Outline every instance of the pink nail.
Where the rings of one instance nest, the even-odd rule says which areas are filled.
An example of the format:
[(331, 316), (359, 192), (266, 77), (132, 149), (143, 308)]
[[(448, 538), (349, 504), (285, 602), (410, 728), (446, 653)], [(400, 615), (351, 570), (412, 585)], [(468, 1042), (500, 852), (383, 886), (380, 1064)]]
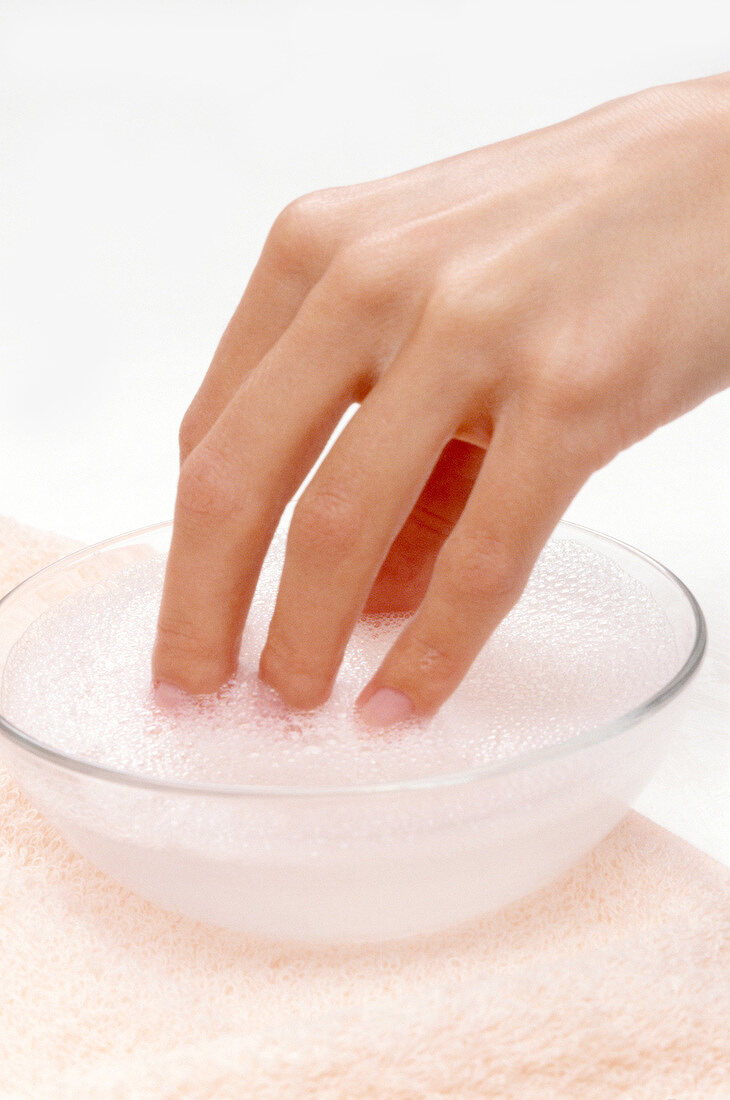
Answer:
[(366, 724), (375, 727), (387, 727), (399, 722), (404, 721), (413, 716), (413, 707), (409, 698), (404, 694), (396, 690), (388, 688), (379, 688), (362, 707), (360, 713)]
[(190, 696), (185, 692), (174, 685), (164, 681), (159, 681), (154, 688), (154, 696), (158, 705), (165, 709), (176, 711), (183, 707), (186, 702), (190, 700)]

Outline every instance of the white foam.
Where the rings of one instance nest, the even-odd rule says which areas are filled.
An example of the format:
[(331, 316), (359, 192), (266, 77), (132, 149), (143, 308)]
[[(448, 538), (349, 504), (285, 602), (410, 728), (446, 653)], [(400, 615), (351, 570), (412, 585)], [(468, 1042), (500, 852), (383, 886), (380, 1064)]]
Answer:
[(429, 722), (385, 732), (368, 732), (354, 716), (353, 702), (406, 621), (390, 616), (357, 624), (330, 700), (312, 713), (290, 711), (257, 677), (258, 658), (265, 638), (283, 560), (285, 532), (280, 529), (267, 556), (243, 640), (239, 673), (217, 700), (192, 703), (173, 714), (157, 706), (150, 690), (150, 660), (165, 560), (158, 554), (72, 596), (40, 617), (16, 644), (6, 665), (2, 695), (3, 710), (18, 727), (56, 749), (115, 768), (161, 778), (227, 784), (314, 785), (368, 783), (458, 772), (559, 742), (623, 714), (660, 688), (677, 669), (678, 659), (672, 628), (649, 592), (609, 560), (570, 538), (556, 537), (545, 550), (518, 605), (492, 636), (456, 693)]

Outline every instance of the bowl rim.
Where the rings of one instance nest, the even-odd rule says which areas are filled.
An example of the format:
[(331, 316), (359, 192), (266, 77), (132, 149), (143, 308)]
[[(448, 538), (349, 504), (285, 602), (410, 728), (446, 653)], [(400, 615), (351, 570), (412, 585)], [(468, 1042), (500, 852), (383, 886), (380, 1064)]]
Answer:
[[(672, 678), (646, 700), (617, 718), (589, 729), (564, 741), (504, 760), (458, 772), (379, 783), (326, 786), (246, 785), (220, 785), (212, 783), (187, 783), (104, 766), (87, 759), (64, 753), (22, 731), (0, 712), (0, 735), (27, 752), (65, 770), (106, 782), (152, 791), (223, 798), (314, 798), (386, 794), (407, 790), (424, 791), (472, 783), (494, 776), (520, 771), (540, 763), (560, 758), (610, 739), (637, 724), (663, 707), (680, 692), (697, 672), (707, 646), (706, 621), (699, 602), (685, 583), (674, 573), (651, 556), (619, 539), (573, 521), (561, 520), (555, 530), (571, 529), (618, 548), (646, 563), (672, 583), (687, 602), (694, 618), (695, 636), (689, 655)], [(127, 542), (172, 527), (172, 521), (164, 521), (90, 544), (57, 559), (23, 579), (0, 598), (0, 619), (6, 609), (6, 604), (45, 574), (61, 571), (75, 562)]]

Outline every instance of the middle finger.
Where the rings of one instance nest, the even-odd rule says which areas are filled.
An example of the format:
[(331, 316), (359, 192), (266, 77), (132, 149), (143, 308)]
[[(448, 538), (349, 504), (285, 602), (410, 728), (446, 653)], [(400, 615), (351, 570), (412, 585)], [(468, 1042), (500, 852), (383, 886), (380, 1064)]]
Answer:
[(260, 675), (294, 706), (316, 706), (327, 699), (350, 635), (391, 544), (410, 513), (446, 445), (466, 414), (440, 373), (423, 370), (429, 352), (417, 335), (371, 392), (335, 442), (299, 502), (292, 518), (278, 595), (260, 665)]

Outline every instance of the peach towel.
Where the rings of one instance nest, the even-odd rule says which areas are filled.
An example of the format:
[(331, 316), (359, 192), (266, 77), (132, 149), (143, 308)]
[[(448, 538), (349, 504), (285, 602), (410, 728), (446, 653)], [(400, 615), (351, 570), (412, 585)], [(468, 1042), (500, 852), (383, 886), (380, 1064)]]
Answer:
[[(408, 945), (319, 951), (259, 944), (167, 914), (120, 888), (74, 853), (40, 817), (0, 767), (0, 1097), (40, 1100), (226, 1098), (462, 1098), (689, 1100), (730, 1098), (730, 871), (634, 813), (572, 873), (519, 905), (461, 930)], [(68, 549), (71, 544), (0, 519), (0, 591)]]

